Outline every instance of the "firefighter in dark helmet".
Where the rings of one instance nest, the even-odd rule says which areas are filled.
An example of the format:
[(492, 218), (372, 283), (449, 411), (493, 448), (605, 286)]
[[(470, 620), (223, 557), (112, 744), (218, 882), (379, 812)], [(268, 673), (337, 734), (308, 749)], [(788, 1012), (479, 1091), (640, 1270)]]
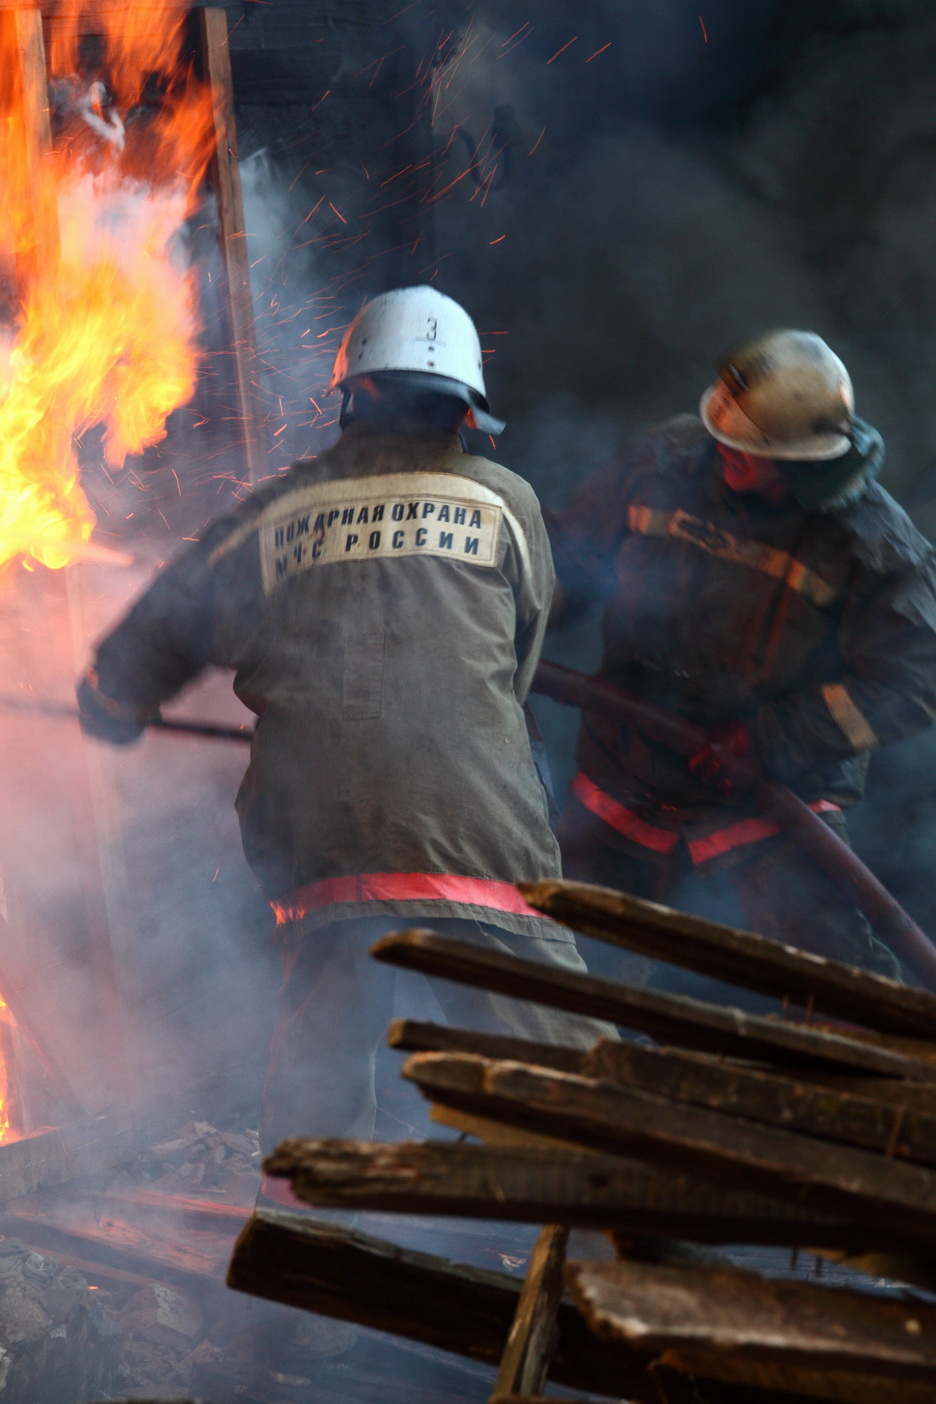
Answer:
[(896, 975), (900, 967), (853, 906), (790, 840), (754, 810), (746, 791), (765, 772), (786, 783), (844, 837), (844, 811), (861, 797), (871, 750), (930, 726), (936, 714), (936, 573), (933, 549), (877, 480), (885, 458), (881, 435), (855, 415), (851, 380), (840, 358), (815, 333), (780, 329), (730, 351), (701, 401), (700, 416), (680, 415), (628, 443), (618, 462), (587, 480), (551, 531), (560, 584), (571, 615), (598, 600), (603, 606), (603, 678), (704, 727), (712, 740), (689, 764), (592, 709), (583, 715), (577, 754), (579, 767), (559, 831), (567, 875), (664, 901), (688, 870), (727, 869), (749, 929), (849, 963)]

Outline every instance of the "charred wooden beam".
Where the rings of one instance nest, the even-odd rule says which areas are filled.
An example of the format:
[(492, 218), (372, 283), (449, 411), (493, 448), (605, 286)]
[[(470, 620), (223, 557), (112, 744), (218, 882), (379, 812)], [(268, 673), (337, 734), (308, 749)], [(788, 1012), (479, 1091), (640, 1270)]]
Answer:
[(931, 1041), (936, 1035), (936, 994), (717, 923), (670, 909), (612, 889), (571, 882), (548, 881), (518, 885), (529, 904), (567, 926), (612, 944), (728, 982), (887, 1033)]
[[(289, 1179), (296, 1197), (321, 1207), (539, 1223), (558, 1222), (584, 1227), (625, 1226), (631, 1231), (711, 1243), (785, 1244), (820, 1243), (844, 1248), (869, 1247), (868, 1238), (847, 1222), (770, 1197), (736, 1190), (632, 1160), (555, 1146), (545, 1155), (540, 1147), (460, 1144), (440, 1142), (382, 1144), (361, 1141), (292, 1139), (281, 1144), (265, 1163), (267, 1173)], [(877, 1238), (883, 1248), (890, 1241), (883, 1232)]]
[(835, 1067), (874, 1075), (936, 1082), (936, 1064), (813, 1028), (774, 1021), (687, 997), (644, 990), (488, 950), (429, 931), (411, 930), (386, 936), (373, 945), (372, 956), (396, 966), (620, 1024), (645, 1033), (661, 1041), (755, 1060)]
[[(507, 1275), (456, 1265), (436, 1256), (404, 1249), (360, 1233), (282, 1211), (265, 1210), (256, 1212), (237, 1241), (228, 1274), (228, 1285), (236, 1290), (388, 1332), (493, 1365), (500, 1359), (522, 1285)], [(606, 1341), (592, 1334), (571, 1302), (563, 1298), (558, 1307), (559, 1344), (550, 1369), (551, 1380), (569, 1387), (642, 1404), (660, 1404), (661, 1397), (683, 1404), (799, 1404), (827, 1396), (792, 1394), (782, 1384), (766, 1389), (690, 1378), (672, 1369), (653, 1366), (651, 1358), (619, 1341)], [(882, 1395), (882, 1404), (901, 1404)], [(923, 1404), (912, 1397), (903, 1404)]]
[[(236, 1290), (388, 1332), (495, 1365), (502, 1355), (522, 1284), (504, 1274), (454, 1265), (439, 1257), (402, 1248), (364, 1234), (286, 1212), (263, 1210), (254, 1215), (238, 1238), (228, 1273), (228, 1285)], [(559, 1340), (551, 1377), (574, 1388), (650, 1400), (644, 1360), (630, 1350), (609, 1349), (593, 1337), (573, 1306), (565, 1301), (558, 1308)]]
[(709, 1378), (757, 1383), (782, 1378), (790, 1386), (823, 1398), (866, 1404), (867, 1400), (936, 1399), (936, 1308), (795, 1282), (764, 1279), (751, 1271), (702, 1265), (661, 1266), (619, 1261), (568, 1265), (568, 1278), (576, 1301), (595, 1333), (605, 1339), (619, 1339), (674, 1367)]
[(748, 1069), (676, 1050), (650, 1048), (631, 1043), (603, 1040), (586, 1057), (581, 1071), (588, 1076), (602, 1078), (680, 1101), (711, 1108), (754, 1121), (936, 1167), (936, 1115), (926, 1114), (897, 1100), (877, 1101), (871, 1096), (860, 1097), (771, 1073)]
[(488, 1057), (513, 1059), (569, 1072), (581, 1072), (585, 1051), (557, 1044), (540, 1043), (507, 1036), (403, 1019), (392, 1021), (388, 1029), (387, 1042), (391, 1048), (409, 1052), (447, 1051), (475, 1053)]
[(923, 1250), (936, 1245), (936, 1172), (920, 1166), (744, 1120), (612, 1083), (468, 1055), (418, 1054), (410, 1057), (403, 1070), (430, 1099), (523, 1127), (542, 1128), (588, 1148), (634, 1156), (678, 1171), (690, 1163), (694, 1173), (745, 1189), (753, 1189), (846, 1219), (871, 1231), (884, 1224), (896, 1243)]

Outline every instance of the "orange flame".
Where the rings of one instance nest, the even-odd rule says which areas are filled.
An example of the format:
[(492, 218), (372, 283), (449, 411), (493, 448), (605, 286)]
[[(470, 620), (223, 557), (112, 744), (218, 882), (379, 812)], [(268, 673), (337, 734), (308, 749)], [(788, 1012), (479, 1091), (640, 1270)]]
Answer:
[(0, 566), (19, 554), (53, 567), (64, 565), (90, 537), (95, 519), (79, 483), (75, 438), (102, 425), (105, 459), (113, 468), (164, 438), (166, 417), (193, 394), (198, 361), (195, 287), (180, 245), (180, 230), (195, 206), (199, 184), (215, 147), (211, 91), (182, 59), (184, 8), (171, 0), (86, 4), (79, 13), (61, 0), (51, 19), (49, 54), (56, 127), (49, 140), (43, 78), (23, 60), (25, 11), (0, 24), (0, 153), (0, 261), (18, 286), (18, 315), (5, 340), (0, 329)]

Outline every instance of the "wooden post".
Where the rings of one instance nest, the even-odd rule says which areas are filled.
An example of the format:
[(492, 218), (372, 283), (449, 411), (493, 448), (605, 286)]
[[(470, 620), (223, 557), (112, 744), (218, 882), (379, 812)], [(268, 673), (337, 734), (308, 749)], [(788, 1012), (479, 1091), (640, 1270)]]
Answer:
[(239, 167), (233, 104), (233, 91), (226, 12), (222, 8), (202, 7), (197, 11), (203, 72), (213, 91), (216, 150), (209, 171), (209, 180), (217, 196), (221, 253), (226, 279), (228, 317), (237, 395), (237, 412), (241, 427), (241, 444), (248, 482), (256, 483), (266, 470), (259, 440), (260, 417), (257, 393), (258, 363)]
[(501, 1360), (490, 1404), (518, 1396), (538, 1395), (545, 1386), (549, 1368), (558, 1339), (557, 1312), (563, 1289), (563, 1270), (569, 1231), (566, 1225), (549, 1225), (540, 1230)]

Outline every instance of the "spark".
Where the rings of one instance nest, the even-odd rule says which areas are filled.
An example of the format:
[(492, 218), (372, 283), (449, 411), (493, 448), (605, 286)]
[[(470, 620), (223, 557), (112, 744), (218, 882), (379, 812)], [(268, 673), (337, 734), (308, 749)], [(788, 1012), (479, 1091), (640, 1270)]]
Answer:
[(570, 40), (559, 49), (547, 62), (547, 66), (551, 65), (554, 61), (574, 43), (577, 42), (578, 36), (574, 36)]
[(589, 63), (595, 58), (611, 47), (612, 40), (597, 50), (584, 61)]
[(503, 241), (506, 237), (506, 235), (502, 235), (495, 239), (489, 242), (491, 246), (498, 244)]
[(532, 148), (528, 151), (527, 155), (531, 156), (535, 153), (543, 139), (547, 127), (544, 126)]
[(698, 16), (703, 36), (704, 43), (708, 43), (708, 36), (705, 24), (703, 18), (701, 14)]

